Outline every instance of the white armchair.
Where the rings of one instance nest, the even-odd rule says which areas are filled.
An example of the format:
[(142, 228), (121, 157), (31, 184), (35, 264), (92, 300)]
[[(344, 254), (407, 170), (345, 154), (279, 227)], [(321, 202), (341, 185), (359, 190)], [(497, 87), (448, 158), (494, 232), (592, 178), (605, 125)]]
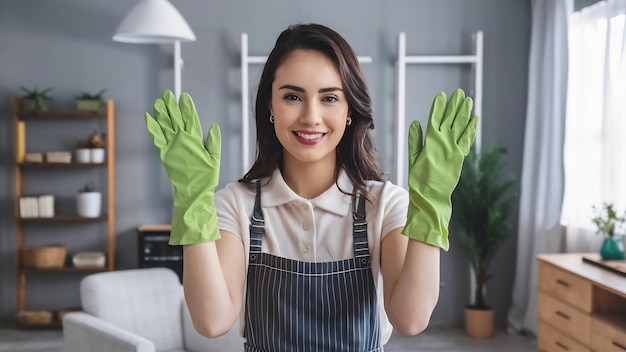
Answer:
[(140, 352), (165, 351), (243, 351), (243, 344), (237, 332), (237, 322), (228, 334), (212, 339), (206, 338), (198, 334), (193, 327), (188, 309), (185, 303), (182, 286), (177, 275), (171, 269), (163, 268), (142, 269), (122, 270), (92, 274), (85, 277), (80, 283), (80, 295), (83, 311), (68, 313), (63, 318), (63, 336), (68, 352), (78, 352), (89, 351), (93, 352), (134, 351)]

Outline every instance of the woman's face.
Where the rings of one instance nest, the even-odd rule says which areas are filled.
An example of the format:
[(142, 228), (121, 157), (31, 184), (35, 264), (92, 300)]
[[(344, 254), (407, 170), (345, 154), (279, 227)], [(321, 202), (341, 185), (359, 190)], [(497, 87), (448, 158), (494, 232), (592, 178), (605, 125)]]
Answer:
[(335, 164), (335, 150), (345, 131), (347, 118), (349, 114), (348, 105), (339, 73), (333, 62), (319, 51), (298, 49), (290, 53), (277, 69), (272, 87), (272, 98), (270, 104), (270, 111), (274, 118), (274, 128), (277, 136), (283, 148), (285, 165), (304, 163), (327, 162), (333, 168)]

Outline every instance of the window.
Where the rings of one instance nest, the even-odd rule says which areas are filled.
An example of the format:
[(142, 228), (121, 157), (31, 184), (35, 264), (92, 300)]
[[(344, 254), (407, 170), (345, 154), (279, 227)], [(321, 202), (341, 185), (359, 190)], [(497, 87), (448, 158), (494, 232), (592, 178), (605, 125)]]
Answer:
[(626, 207), (626, 45), (625, 26), (626, 0), (610, 0), (600, 2), (572, 14), (569, 25), (569, 73), (564, 154), (565, 168), (565, 191), (562, 215), (562, 222), (566, 227), (594, 230), (591, 222), (593, 205), (599, 205), (603, 202), (611, 202), (622, 212)]

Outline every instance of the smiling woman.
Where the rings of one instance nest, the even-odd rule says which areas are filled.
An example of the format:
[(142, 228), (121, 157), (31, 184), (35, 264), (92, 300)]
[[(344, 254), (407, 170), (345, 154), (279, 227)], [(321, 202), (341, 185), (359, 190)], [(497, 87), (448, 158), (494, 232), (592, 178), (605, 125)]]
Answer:
[(241, 179), (217, 191), (222, 141), (218, 125), (212, 125), (205, 140), (192, 98), (184, 92), (178, 102), (170, 90), (154, 103), (155, 118), (146, 113), (146, 125), (176, 192), (170, 244), (184, 245), (184, 294), (197, 332), (212, 338), (228, 332), (238, 319), (246, 351), (273, 350), (335, 351), (382, 351), (394, 328), (405, 334), (416, 335), (425, 329), (439, 297), (439, 248), (448, 249), (447, 232), (451, 209), (450, 195), (458, 181), (461, 167), (475, 136), (477, 119), (471, 116), (472, 101), (459, 89), (449, 98), (442, 92), (434, 99), (424, 146), (421, 127), (416, 120), (410, 125), (409, 191), (387, 181), (378, 161), (371, 131), (374, 127), (371, 99), (356, 56), (344, 38), (330, 28), (317, 24), (300, 24), (282, 31), (264, 66), (256, 99), (257, 157), (251, 169)]

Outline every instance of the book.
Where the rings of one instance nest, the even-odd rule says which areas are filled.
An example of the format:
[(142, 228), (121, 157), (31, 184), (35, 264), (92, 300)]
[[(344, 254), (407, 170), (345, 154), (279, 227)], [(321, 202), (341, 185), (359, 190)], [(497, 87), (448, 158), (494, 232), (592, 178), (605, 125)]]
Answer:
[(54, 196), (50, 195), (41, 195), (37, 197), (38, 203), (38, 209), (39, 217), (44, 217), (49, 218), (54, 217)]
[(23, 163), (25, 158), (25, 121), (17, 120), (15, 126), (15, 159), (17, 163)]
[(20, 198), (20, 216), (23, 218), (34, 218), (39, 217), (37, 199), (37, 197), (31, 196), (24, 196)]
[(21, 218), (37, 218), (39, 217), (50, 218), (55, 216), (54, 203), (54, 195), (38, 195), (36, 196), (24, 196), (20, 197), (19, 202), (19, 213)]
[(24, 159), (24, 161), (29, 162), (38, 163), (42, 163), (43, 161), (43, 154), (41, 153), (26, 153)]
[(587, 263), (592, 264), (604, 269), (623, 276), (626, 276), (626, 260), (603, 260), (599, 254), (590, 254), (588, 255), (583, 255), (582, 261)]

